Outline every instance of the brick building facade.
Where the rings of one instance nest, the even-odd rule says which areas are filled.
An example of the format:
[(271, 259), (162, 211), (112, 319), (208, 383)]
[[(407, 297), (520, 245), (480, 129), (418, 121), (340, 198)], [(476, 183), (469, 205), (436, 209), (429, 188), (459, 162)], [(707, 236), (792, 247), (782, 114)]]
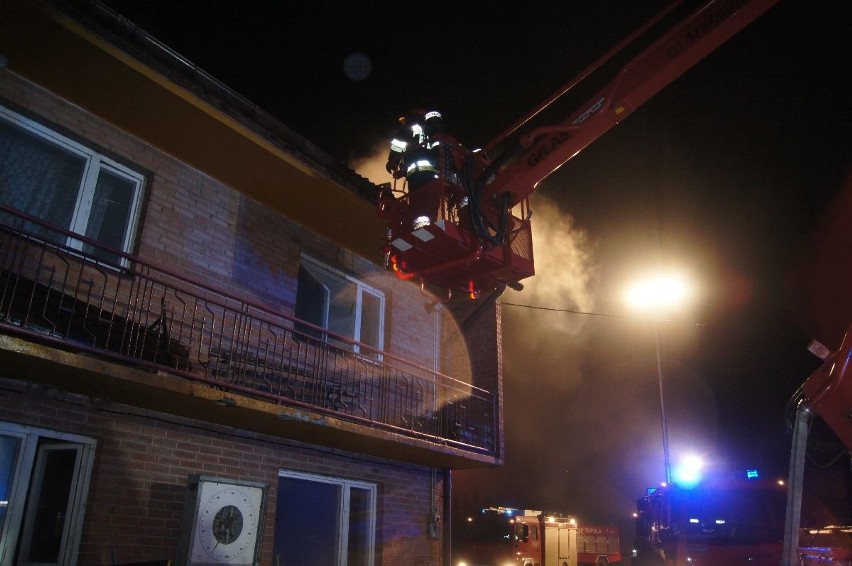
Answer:
[[(377, 251), (382, 232), (370, 201), (370, 185), (255, 108), (249, 113), (238, 95), (201, 72), (189, 77), (179, 68), (185, 62), (139, 30), (121, 29), (101, 5), (78, 8), (13, 0), (0, 10), (0, 51), (9, 62), (0, 72), (0, 155), (0, 310), (0, 562), (71, 564), (243, 562), (256, 558), (259, 563), (442, 564), (449, 551), (445, 526), (451, 469), (499, 465), (503, 459), (499, 304), (489, 298), (443, 304), (383, 270)], [(205, 480), (218, 486), (220, 498), (264, 485), (263, 499), (232, 501), (210, 519), (216, 544), (201, 547)], [(63, 204), (51, 173), (60, 170), (65, 183), (78, 160), (83, 166), (69, 203)], [(232, 507), (243, 515), (230, 534), (215, 531)], [(249, 536), (250, 510), (259, 511), (261, 530)]]

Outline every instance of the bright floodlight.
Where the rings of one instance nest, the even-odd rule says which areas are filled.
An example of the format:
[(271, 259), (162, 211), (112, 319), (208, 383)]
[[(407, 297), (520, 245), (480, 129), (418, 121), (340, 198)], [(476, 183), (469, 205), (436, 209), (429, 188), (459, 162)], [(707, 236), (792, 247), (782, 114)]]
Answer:
[(657, 313), (681, 306), (691, 299), (693, 292), (692, 286), (684, 275), (672, 272), (648, 277), (636, 283), (627, 290), (626, 299), (629, 305), (634, 309), (648, 312)]

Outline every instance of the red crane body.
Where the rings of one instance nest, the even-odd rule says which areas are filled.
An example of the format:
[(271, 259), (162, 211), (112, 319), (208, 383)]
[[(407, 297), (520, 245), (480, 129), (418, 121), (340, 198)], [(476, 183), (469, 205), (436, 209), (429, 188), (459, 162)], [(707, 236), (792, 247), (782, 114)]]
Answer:
[(801, 529), (801, 514), (807, 443), (811, 420), (817, 415), (823, 419), (844, 446), (848, 454), (852, 455), (852, 354), (852, 325), (850, 325), (838, 349), (833, 353), (819, 343), (812, 351), (824, 360), (823, 364), (808, 377), (793, 399), (797, 406), (792, 432), (793, 440), (790, 460), (784, 546), (782, 566), (807, 566), (821, 564), (845, 564), (852, 562), (852, 525), (839, 526), (835, 524), (822, 529)]
[[(471, 151), (441, 130), (409, 146), (406, 153), (416, 149), (418, 157), (390, 168), (396, 182), (381, 188), (378, 199), (379, 213), (388, 223), (385, 263), (402, 278), (415, 278), (448, 291), (461, 290), (472, 295), (506, 286), (520, 287), (519, 281), (535, 274), (528, 200), (539, 183), (693, 66), (776, 4), (778, 0), (709, 0), (624, 65), (614, 78), (560, 123), (533, 127), (531, 120), (644, 34), (682, 3), (677, 0), (636, 31), (480, 151)], [(508, 146), (493, 159), (487, 155), (499, 146)], [(419, 176), (417, 183), (411, 183), (411, 175)], [(521, 134), (515, 133), (526, 126), (531, 128)]]
[(839, 348), (825, 359), (821, 367), (809, 376), (802, 388), (802, 404), (823, 418), (847, 449), (852, 453), (852, 370), (852, 325), (847, 331)]

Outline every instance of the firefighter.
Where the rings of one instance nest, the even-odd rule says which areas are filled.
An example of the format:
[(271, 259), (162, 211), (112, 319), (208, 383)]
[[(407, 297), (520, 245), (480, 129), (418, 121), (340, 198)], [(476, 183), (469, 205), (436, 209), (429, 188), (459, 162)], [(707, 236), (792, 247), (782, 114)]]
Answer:
[(391, 143), (386, 168), (396, 179), (405, 177), (408, 191), (408, 211), (406, 215), (406, 223), (414, 230), (427, 226), (436, 220), (443, 195), (443, 189), (440, 179), (440, 139), (443, 132), (442, 115), (437, 111), (415, 110), (408, 113), (400, 119), (401, 126)]
[[(426, 175), (416, 176), (420, 171), (417, 167), (416, 154), (430, 162), (432, 168), (437, 172), (436, 146), (437, 142), (436, 136), (443, 131), (441, 114), (437, 111), (414, 110), (399, 119), (401, 126), (392, 140), (387, 162), (386, 169), (397, 178), (405, 176), (411, 185), (412, 179), (408, 178), (408, 168), (399, 166), (407, 164), (414, 167), (412, 173), (415, 177), (415, 185), (419, 178), (426, 179)], [(427, 168), (430, 166), (421, 163), (421, 167)], [(435, 157), (428, 159), (433, 153)]]

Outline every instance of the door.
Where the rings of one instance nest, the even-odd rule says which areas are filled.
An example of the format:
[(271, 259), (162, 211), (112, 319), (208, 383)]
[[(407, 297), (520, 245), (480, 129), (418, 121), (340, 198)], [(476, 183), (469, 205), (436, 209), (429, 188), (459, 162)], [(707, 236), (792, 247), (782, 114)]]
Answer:
[(86, 437), (0, 421), (0, 566), (55, 565), (74, 566), (78, 554), (86, 499), (97, 441)]
[(33, 475), (32, 485), (24, 515), (23, 528), (18, 565), (40, 564), (61, 564), (67, 553), (73, 508), (79, 477), (79, 466), (84, 448), (81, 444), (67, 443), (59, 444), (43, 444), (38, 447)]

